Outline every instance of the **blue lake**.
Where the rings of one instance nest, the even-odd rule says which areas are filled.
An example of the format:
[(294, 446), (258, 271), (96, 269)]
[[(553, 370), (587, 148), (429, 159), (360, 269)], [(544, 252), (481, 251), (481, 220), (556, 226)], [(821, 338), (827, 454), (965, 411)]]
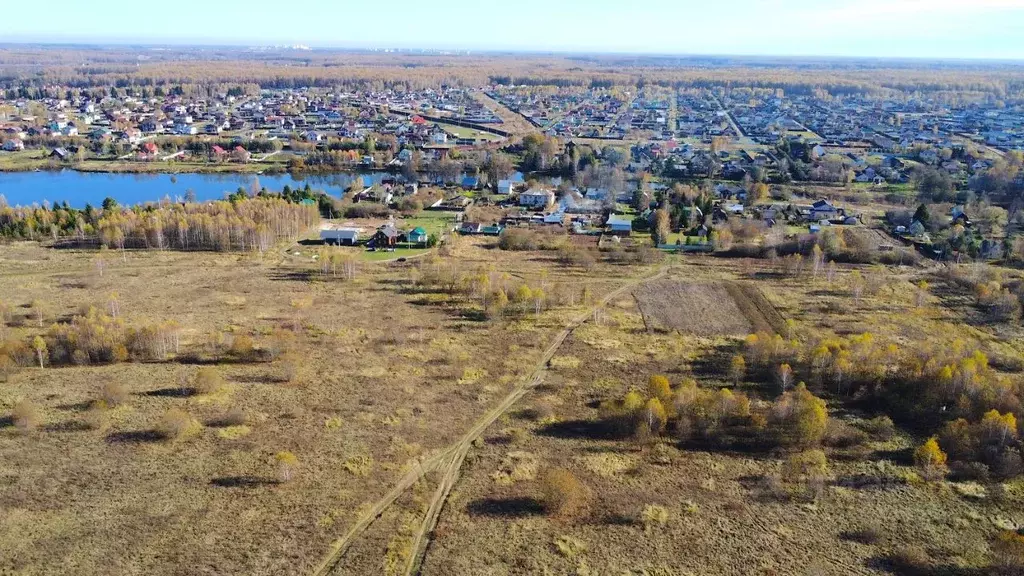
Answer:
[(269, 175), (233, 174), (134, 174), (89, 173), (66, 170), (58, 172), (18, 172), (0, 173), (0, 193), (10, 206), (65, 202), (80, 209), (88, 203), (98, 207), (106, 197), (112, 197), (123, 205), (157, 201), (167, 197), (173, 201), (184, 198), (190, 189), (199, 201), (219, 199), (241, 187), (248, 190), (254, 185), (277, 193), (286, 185), (296, 188), (304, 188), (307, 182), (313, 188), (340, 198), (356, 178), (362, 178), (366, 185), (378, 183), (389, 174), (381, 172), (360, 174), (348, 173), (308, 176), (298, 180), (289, 174)]

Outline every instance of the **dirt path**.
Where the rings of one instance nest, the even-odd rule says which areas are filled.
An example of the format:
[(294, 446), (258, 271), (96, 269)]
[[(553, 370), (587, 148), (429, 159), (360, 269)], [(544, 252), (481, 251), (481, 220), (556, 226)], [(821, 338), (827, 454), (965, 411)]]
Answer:
[(585, 313), (575, 319), (555, 337), (538, 362), (529, 378), (514, 388), (500, 403), (485, 414), (456, 442), (439, 453), (420, 462), (406, 473), (391, 490), (360, 516), (346, 534), (332, 545), (326, 557), (313, 572), (317, 576), (326, 576), (331, 574), (355, 539), (361, 534), (395, 502), (405, 491), (438, 466), (444, 465), (444, 472), (433, 495), (425, 518), (414, 538), (405, 574), (412, 574), (420, 563), (421, 551), (425, 549), (425, 543), (458, 477), (463, 462), (472, 442), (529, 392), (540, 383), (548, 363), (563, 343), (574, 330), (592, 317), (594, 313), (612, 300), (626, 293), (641, 283), (662, 278), (668, 271), (666, 266), (653, 275), (642, 279), (631, 281), (606, 295)]

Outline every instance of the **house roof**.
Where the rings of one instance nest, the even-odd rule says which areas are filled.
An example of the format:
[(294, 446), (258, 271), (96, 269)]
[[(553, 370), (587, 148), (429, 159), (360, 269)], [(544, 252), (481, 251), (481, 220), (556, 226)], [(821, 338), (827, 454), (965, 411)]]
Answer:
[(425, 235), (427, 234), (425, 230), (421, 227), (416, 227), (409, 233), (416, 235)]
[(606, 224), (608, 226), (615, 227), (619, 227), (623, 226), (632, 228), (632, 222), (623, 218), (618, 215), (612, 215), (608, 217)]

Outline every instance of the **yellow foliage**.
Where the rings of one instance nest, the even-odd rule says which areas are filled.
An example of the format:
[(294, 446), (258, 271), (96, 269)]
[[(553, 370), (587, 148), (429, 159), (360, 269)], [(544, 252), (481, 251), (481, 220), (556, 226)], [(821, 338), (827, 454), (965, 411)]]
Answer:
[(665, 428), (667, 421), (666, 413), (662, 403), (658, 398), (651, 398), (646, 404), (644, 412), (644, 421), (649, 431), (655, 434), (661, 433)]
[(649, 394), (652, 397), (661, 400), (662, 404), (667, 402), (672, 398), (672, 393), (669, 381), (667, 377), (662, 375), (652, 375), (649, 380), (648, 388)]

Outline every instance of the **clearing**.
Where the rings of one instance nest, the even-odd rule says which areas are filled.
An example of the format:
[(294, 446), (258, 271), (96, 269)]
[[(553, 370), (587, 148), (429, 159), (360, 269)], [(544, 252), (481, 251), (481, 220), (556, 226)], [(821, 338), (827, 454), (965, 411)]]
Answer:
[(731, 282), (690, 282), (674, 280), (663, 280), (646, 284), (633, 292), (642, 313), (644, 323), (648, 331), (675, 331), (701, 336), (717, 336), (722, 335), (741, 336), (760, 331), (771, 331), (781, 324), (781, 317), (755, 287)]

